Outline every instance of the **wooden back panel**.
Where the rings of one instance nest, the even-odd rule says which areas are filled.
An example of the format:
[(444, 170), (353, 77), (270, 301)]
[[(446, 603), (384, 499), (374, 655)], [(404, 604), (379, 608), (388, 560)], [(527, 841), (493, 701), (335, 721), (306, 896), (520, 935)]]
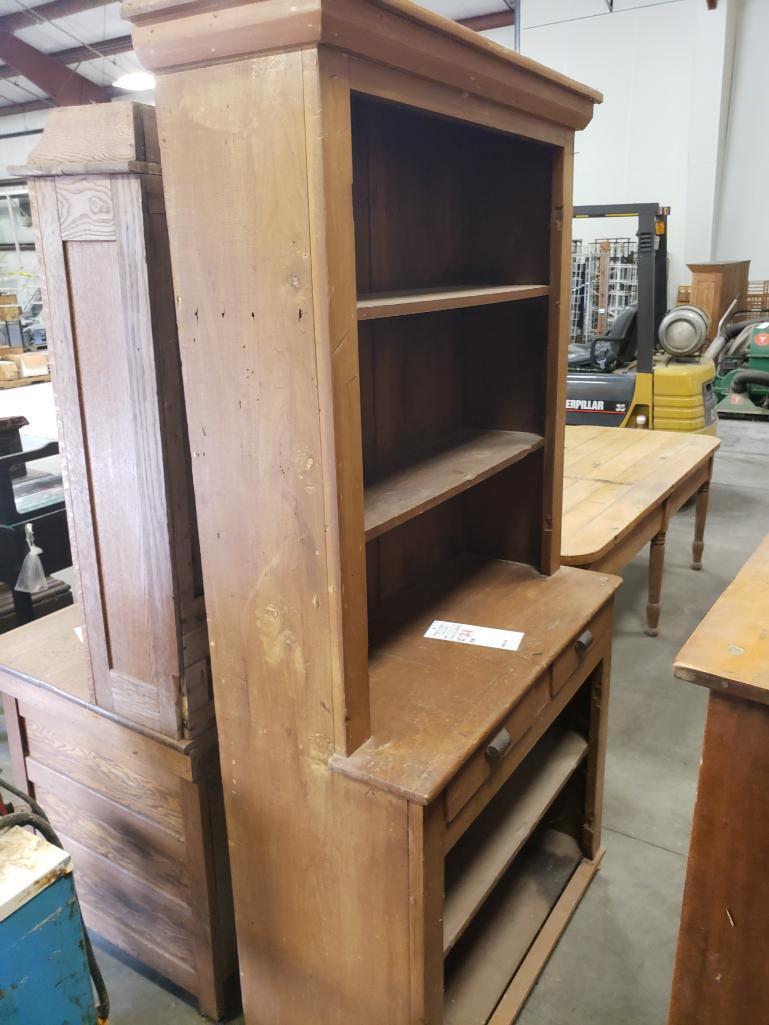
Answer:
[(92, 702), (126, 719), (172, 737), (196, 734), (211, 723), (212, 711), (195, 517), (162, 191), (154, 132), (154, 109), (121, 103), (104, 125), (105, 111), (69, 108), (55, 112), (27, 171), (34, 207), (65, 475), (70, 530), (92, 674)]

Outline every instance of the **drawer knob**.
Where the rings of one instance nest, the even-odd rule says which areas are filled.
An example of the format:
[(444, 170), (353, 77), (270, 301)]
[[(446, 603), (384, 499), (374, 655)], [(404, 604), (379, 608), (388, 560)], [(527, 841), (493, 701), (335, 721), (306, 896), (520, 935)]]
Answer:
[(593, 636), (591, 631), (587, 629), (577, 638), (574, 644), (575, 650), (579, 655), (583, 655), (591, 645), (593, 641)]
[(486, 756), (491, 760), (498, 760), (503, 756), (510, 746), (512, 742), (511, 736), (507, 729), (503, 728), (489, 741), (486, 750)]

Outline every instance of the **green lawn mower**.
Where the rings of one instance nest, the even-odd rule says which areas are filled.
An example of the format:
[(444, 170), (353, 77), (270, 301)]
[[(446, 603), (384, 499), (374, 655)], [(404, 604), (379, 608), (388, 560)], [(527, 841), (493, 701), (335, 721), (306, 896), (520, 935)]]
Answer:
[(718, 401), (716, 411), (719, 417), (769, 420), (769, 319), (759, 322), (731, 324), (718, 334), (711, 346), (711, 353), (716, 364), (715, 390)]

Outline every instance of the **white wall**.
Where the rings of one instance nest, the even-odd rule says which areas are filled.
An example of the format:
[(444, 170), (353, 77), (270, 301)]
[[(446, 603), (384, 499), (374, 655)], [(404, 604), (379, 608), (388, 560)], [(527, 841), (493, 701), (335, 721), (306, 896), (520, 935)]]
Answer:
[(751, 259), (750, 280), (769, 279), (769, 69), (769, 0), (743, 0), (738, 29), (734, 71), (727, 125), (725, 166), (721, 181), (715, 233), (715, 256), (719, 259)]
[[(737, 0), (720, 0), (716, 12), (707, 11), (705, 0), (615, 0), (614, 13), (609, 14), (605, 0), (522, 0), (522, 53), (602, 91), (605, 97), (588, 128), (576, 136), (574, 195), (576, 204), (603, 204), (627, 202), (657, 202), (670, 207), (669, 238), (671, 297), (677, 284), (691, 280), (686, 263), (711, 258), (711, 237), (722, 133), (719, 113), (723, 80), (730, 72), (729, 32)], [(631, 220), (576, 222), (575, 237), (588, 238), (635, 234), (636, 226)], [(513, 46), (513, 29), (499, 29), (486, 34), (506, 46)], [(753, 0), (768, 8), (769, 0)]]
[(18, 135), (14, 138), (2, 138), (4, 136), (43, 128), (48, 111), (43, 110), (20, 115), (14, 115), (0, 118), (0, 179), (15, 177), (9, 168), (24, 163), (30, 150), (36, 145), (40, 138), (40, 134)]

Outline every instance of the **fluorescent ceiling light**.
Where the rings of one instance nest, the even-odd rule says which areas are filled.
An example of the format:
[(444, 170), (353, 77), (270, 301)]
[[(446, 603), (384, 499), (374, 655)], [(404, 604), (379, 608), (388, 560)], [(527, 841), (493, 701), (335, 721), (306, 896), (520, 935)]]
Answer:
[(123, 75), (112, 83), (115, 88), (136, 92), (150, 90), (155, 87), (155, 76), (149, 72), (142, 70), (138, 70)]

